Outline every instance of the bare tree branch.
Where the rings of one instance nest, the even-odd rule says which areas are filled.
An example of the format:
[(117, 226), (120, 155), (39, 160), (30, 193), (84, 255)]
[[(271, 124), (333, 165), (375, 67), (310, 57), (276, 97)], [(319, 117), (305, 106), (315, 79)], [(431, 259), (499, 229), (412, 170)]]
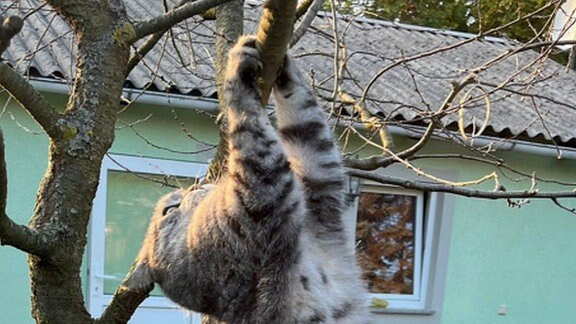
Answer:
[(154, 287), (153, 285), (139, 289), (129, 288), (125, 285), (121, 284), (114, 293), (112, 301), (106, 308), (100, 318), (93, 322), (97, 324), (127, 323), (140, 304), (147, 298)]
[[(9, 66), (0, 61), (0, 85), (10, 93), (32, 116), (40, 125), (51, 138), (56, 138), (58, 134), (56, 123), (58, 119), (58, 115), (55, 109), (19, 74), (13, 71)], [(6, 18), (0, 17), (0, 57), (10, 44), (10, 39), (18, 33), (23, 28), (23, 21), (20, 17), (12, 16)]]
[(465, 160), (472, 161), (493, 166), (500, 169), (506, 170), (513, 173), (525, 178), (532, 178), (540, 182), (551, 183), (563, 186), (567, 186), (576, 187), (576, 183), (573, 182), (561, 181), (557, 179), (551, 179), (539, 177), (533, 174), (529, 174), (513, 168), (508, 165), (502, 160), (497, 160), (461, 154), (421, 154), (408, 158), (412, 161), (424, 159), (440, 159), (444, 160), (449, 159)]
[[(221, 94), (221, 88), (225, 73), (227, 62), (227, 55), (230, 49), (243, 32), (243, 23), (244, 17), (242, 1), (236, 0), (216, 8), (216, 32), (215, 49), (216, 55), (215, 59), (216, 79), (217, 92)], [(216, 153), (209, 165), (207, 174), (204, 180), (208, 183), (215, 183), (221, 176), (227, 172), (228, 144), (228, 138), (225, 130), (226, 116), (223, 108), (227, 105), (224, 101), (224, 97), (218, 96), (219, 102), (220, 114), (217, 123), (219, 127), (219, 141)]]
[(318, 12), (321, 7), (323, 0), (306, 0), (301, 2), (300, 2), (296, 10), (296, 17), (304, 16), (296, 28), (293, 34), (292, 38), (290, 42), (290, 47), (294, 46), (302, 37), (306, 32), (311, 25), (313, 21), (316, 17)]
[(16, 16), (10, 16), (5, 18), (0, 15), (0, 57), (3, 52), (7, 49), (10, 43), (11, 38), (17, 34), (22, 29), (23, 25), (23, 21), (20, 17)]
[(416, 143), (409, 148), (392, 156), (386, 156), (378, 155), (361, 159), (346, 158), (343, 163), (348, 167), (363, 170), (373, 170), (390, 165), (399, 159), (405, 159), (415, 154), (425, 146), (432, 136), (436, 127), (436, 122), (434, 119), (440, 118), (444, 115), (446, 110), (450, 107), (457, 94), (468, 85), (475, 81), (475, 74), (470, 73), (459, 82), (453, 82), (451, 90), (435, 114), (437, 117), (432, 117), (424, 133)]
[(263, 66), (261, 90), (262, 98), (263, 103), (267, 103), (272, 88), (277, 76), (278, 69), (282, 63), (292, 35), (295, 14), (297, 2), (296, 0), (268, 0), (265, 4), (256, 35), (258, 48)]
[(134, 34), (132, 39), (127, 39), (127, 43), (132, 43), (137, 40), (160, 31), (167, 30), (174, 25), (182, 21), (195, 15), (200, 14), (209, 9), (232, 0), (201, 0), (187, 3), (168, 12), (162, 15), (149, 20), (137, 23), (134, 27)]
[(163, 37), (167, 30), (163, 30), (153, 34), (149, 36), (143, 44), (138, 48), (137, 48), (135, 52), (130, 59), (127, 65), (126, 74), (127, 76), (138, 64), (154, 47), (162, 37)]
[(368, 93), (371, 88), (380, 77), (388, 71), (397, 66), (404, 64), (408, 61), (419, 59), (457, 48), (469, 43), (480, 40), (490, 35), (498, 32), (521, 21), (525, 21), (531, 17), (535, 16), (548, 9), (557, 5), (563, 1), (560, 0), (556, 0), (550, 2), (534, 11), (518, 18), (504, 25), (498, 26), (484, 32), (481, 32), (474, 37), (442, 47), (419, 53), (405, 58), (405, 59), (397, 61), (384, 67), (375, 74), (365, 86), (359, 101), (362, 103), (367, 100)]
[(52, 246), (52, 245), (42, 240), (38, 234), (25, 226), (16, 224), (6, 215), (7, 197), (7, 175), (5, 159), (5, 151), (3, 135), (0, 129), (0, 245), (7, 245), (12, 246), (25, 252), (39, 256), (47, 256)]
[(295, 15), (295, 19), (300, 19), (303, 15), (307, 13), (315, 1), (316, 2), (320, 2), (317, 0), (300, 0), (296, 8)]
[(576, 215), (576, 208), (573, 208), (567, 207), (561, 203), (559, 202), (557, 198), (551, 198), (552, 201), (555, 205), (564, 210), (575, 215)]
[(486, 199), (521, 199), (525, 198), (542, 199), (576, 198), (576, 191), (540, 192), (536, 190), (514, 191), (485, 191), (451, 186), (443, 184), (417, 181), (412, 181), (400, 178), (376, 174), (372, 172), (349, 169), (347, 171), (349, 175), (360, 178), (377, 182), (382, 184), (393, 185), (408, 189), (412, 189), (430, 192), (441, 192), (453, 194), (461, 196)]
[(59, 137), (60, 133), (57, 122), (60, 117), (56, 110), (39, 92), (35, 90), (27, 80), (10, 68), (7, 64), (0, 62), (0, 86), (7, 90), (30, 114), (50, 137), (54, 139)]
[[(130, 59), (127, 66), (126, 75), (128, 75), (133, 68), (146, 56), (164, 35), (169, 29), (164, 29), (156, 32), (149, 36), (142, 45), (138, 48)], [(173, 8), (178, 8), (186, 4), (186, 3), (193, 2), (193, 0), (182, 0)], [(205, 20), (207, 15), (215, 14), (215, 8), (210, 8), (209, 10), (203, 13)]]
[[(296, 1), (292, 0), (288, 1), (270, 0), (266, 3), (260, 22), (257, 34), (257, 43), (263, 67), (263, 80), (260, 84), (262, 91), (262, 98), (263, 102), (267, 103), (272, 87), (276, 79), (278, 69), (285, 55), (291, 35), (293, 26)], [(206, 178), (206, 182), (213, 182), (226, 172), (226, 165), (228, 144), (226, 134), (220, 126), (220, 140), (216, 154), (209, 166)], [(217, 72), (217, 86), (219, 86), (223, 77), (223, 72), (226, 66), (226, 54), (233, 42), (224, 39), (222, 40), (230, 43), (216, 46), (218, 64), (216, 64)], [(217, 42), (220, 36), (225, 34), (219, 30), (219, 11), (217, 11)], [(219, 121), (225, 124), (225, 115), (221, 115)], [(220, 102), (221, 108), (225, 103)]]

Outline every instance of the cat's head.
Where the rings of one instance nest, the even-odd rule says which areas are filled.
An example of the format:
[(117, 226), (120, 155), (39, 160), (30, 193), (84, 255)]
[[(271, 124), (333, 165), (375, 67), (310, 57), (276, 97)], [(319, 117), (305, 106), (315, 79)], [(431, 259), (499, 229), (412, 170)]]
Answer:
[(191, 217), (194, 210), (202, 200), (215, 186), (211, 184), (197, 185), (195, 184), (186, 189), (179, 189), (169, 193), (161, 197), (156, 204), (153, 214), (151, 224), (163, 222), (164, 219), (179, 215), (184, 215), (187, 217)]
[(162, 240), (166, 240), (170, 241), (170, 237), (165, 237), (168, 235), (174, 235), (178, 231), (186, 231), (190, 220), (196, 207), (215, 186), (210, 184), (205, 185), (194, 185), (186, 189), (179, 189), (162, 196), (158, 201), (154, 209), (142, 248), (139, 254), (133, 271), (125, 285), (135, 287), (142, 287), (152, 283), (154, 281), (151, 270), (156, 268), (158, 262), (156, 253), (160, 253), (161, 248), (166, 244), (159, 244)]

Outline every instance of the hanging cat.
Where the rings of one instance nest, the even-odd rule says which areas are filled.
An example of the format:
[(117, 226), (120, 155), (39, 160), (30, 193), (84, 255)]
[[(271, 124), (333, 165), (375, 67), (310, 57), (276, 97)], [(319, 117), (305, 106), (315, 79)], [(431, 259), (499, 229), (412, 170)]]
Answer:
[(354, 253), (349, 247), (342, 219), (344, 196), (344, 174), (338, 149), (332, 137), (325, 115), (291, 59), (287, 56), (273, 89), (276, 103), (277, 127), (272, 126), (261, 100), (256, 81), (261, 65), (254, 37), (242, 37), (230, 52), (222, 94), (227, 105), (227, 130), (229, 137), (228, 173), (215, 185), (195, 186), (187, 190), (178, 190), (161, 198), (156, 207), (133, 273), (127, 285), (142, 287), (157, 282), (166, 296), (185, 308), (210, 315), (226, 323), (342, 323), (359, 324), (368, 322), (365, 291), (356, 265)]

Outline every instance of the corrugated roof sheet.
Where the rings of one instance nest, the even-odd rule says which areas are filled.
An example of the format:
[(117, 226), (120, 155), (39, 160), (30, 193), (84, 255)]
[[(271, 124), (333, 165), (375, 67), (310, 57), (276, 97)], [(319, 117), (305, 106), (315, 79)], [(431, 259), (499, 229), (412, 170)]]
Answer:
[[(490, 38), (470, 41), (471, 35), (396, 24), (376, 20), (339, 18), (338, 23), (339, 39), (346, 47), (347, 65), (341, 76), (342, 89), (358, 99), (371, 79), (382, 69), (388, 69), (371, 87), (367, 94), (367, 106), (371, 112), (392, 121), (417, 121), (439, 108), (450, 91), (452, 82), (459, 82), (467, 73), (520, 45), (506, 40)], [(539, 59), (539, 52), (524, 51), (508, 57), (477, 73), (478, 85), (467, 87), (453, 103), (455, 111), (460, 98), (470, 89), (470, 94), (478, 100), (464, 106), (462, 123), (467, 130), (480, 129), (487, 115), (485, 94), (490, 104), (486, 133), (490, 135), (509, 136), (576, 146), (576, 106), (572, 97), (576, 90), (576, 73), (550, 60)], [(174, 42), (166, 37), (144, 58), (143, 62), (132, 71), (127, 80), (128, 86), (153, 91), (175, 91), (196, 96), (215, 97), (213, 58), (214, 22), (193, 18), (171, 29)], [(74, 64), (74, 41), (68, 28), (47, 5), (26, 19), (23, 31), (15, 38), (4, 57), (22, 73), (62, 79), (70, 81)], [(320, 14), (315, 21), (312, 28), (292, 50), (304, 71), (310, 74), (321, 96), (330, 96), (332, 92), (334, 40), (331, 17)], [(129, 16), (136, 21), (152, 17), (165, 11), (160, 1), (125, 0)], [(260, 10), (259, 6), (248, 4), (246, 11), (246, 33), (252, 32)], [(34, 9), (38, 1), (31, 1), (20, 3), (18, 8), (7, 9), (9, 13), (23, 15)], [(452, 114), (441, 121), (455, 129), (459, 114)], [(432, 51), (438, 52), (399, 64), (402, 59)], [(451, 49), (444, 48), (466, 41), (470, 42)]]

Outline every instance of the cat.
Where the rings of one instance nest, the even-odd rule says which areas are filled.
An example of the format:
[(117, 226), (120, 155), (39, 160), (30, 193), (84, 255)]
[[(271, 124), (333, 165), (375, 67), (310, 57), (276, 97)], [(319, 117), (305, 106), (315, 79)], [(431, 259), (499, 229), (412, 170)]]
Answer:
[(185, 190), (178, 190), (161, 198), (157, 204), (133, 272), (126, 285), (142, 287), (157, 282), (168, 298), (187, 309), (207, 314), (226, 323), (342, 323), (359, 324), (368, 322), (366, 296), (353, 251), (349, 246), (342, 219), (344, 196), (344, 173), (338, 149), (333, 139), (324, 114), (291, 58), (286, 56), (274, 87), (277, 121), (277, 131), (272, 125), (260, 98), (256, 79), (262, 67), (254, 36), (243, 36), (230, 51), (222, 94), (227, 107), (227, 130), (229, 137), (228, 173), (215, 185), (197, 185)]

